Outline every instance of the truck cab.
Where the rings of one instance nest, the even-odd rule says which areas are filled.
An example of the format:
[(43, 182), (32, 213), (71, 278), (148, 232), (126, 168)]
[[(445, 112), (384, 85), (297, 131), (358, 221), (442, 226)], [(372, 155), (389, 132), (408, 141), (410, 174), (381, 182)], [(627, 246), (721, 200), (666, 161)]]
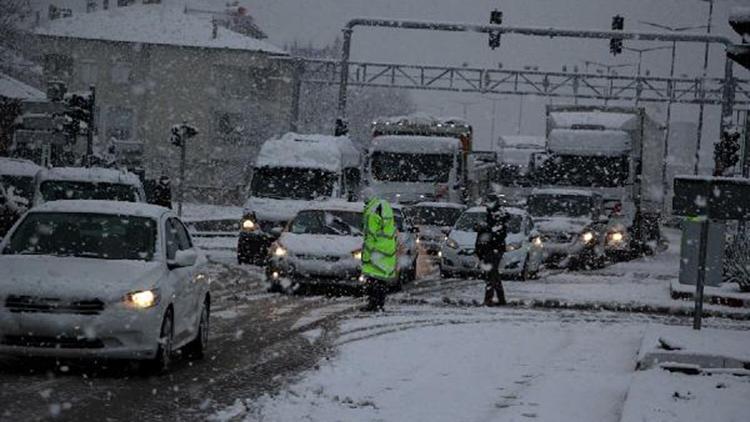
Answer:
[(268, 248), (279, 236), (286, 225), (300, 210), (311, 207), (313, 203), (325, 200), (355, 200), (359, 198), (361, 174), (361, 156), (348, 137), (288, 133), (282, 137), (269, 140), (263, 144), (256, 159), (240, 226), (240, 234), (238, 242), (238, 262), (242, 264), (262, 264), (266, 262)]

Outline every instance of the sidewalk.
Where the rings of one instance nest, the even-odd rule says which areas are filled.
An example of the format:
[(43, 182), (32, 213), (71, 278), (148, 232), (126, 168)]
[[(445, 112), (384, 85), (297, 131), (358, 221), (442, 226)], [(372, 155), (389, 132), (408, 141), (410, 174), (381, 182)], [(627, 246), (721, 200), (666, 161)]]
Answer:
[(695, 421), (747, 421), (750, 407), (750, 336), (748, 332), (706, 329), (698, 331), (685, 327), (663, 326), (648, 326), (644, 335), (638, 355), (638, 371), (634, 374), (623, 410), (621, 422), (662, 421), (688, 422)]

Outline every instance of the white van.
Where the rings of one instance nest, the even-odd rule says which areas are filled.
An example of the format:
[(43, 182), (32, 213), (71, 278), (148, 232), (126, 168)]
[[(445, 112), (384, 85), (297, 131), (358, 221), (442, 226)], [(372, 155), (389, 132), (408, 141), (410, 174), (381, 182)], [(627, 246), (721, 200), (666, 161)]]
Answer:
[(103, 168), (55, 167), (41, 170), (36, 176), (34, 190), (33, 205), (36, 206), (46, 202), (58, 200), (112, 200), (130, 202), (147, 202), (142, 182), (135, 174), (122, 170)]
[(282, 137), (269, 140), (262, 145), (255, 163), (248, 196), (240, 226), (240, 233), (237, 250), (239, 263), (265, 263), (268, 247), (277, 239), (287, 222), (294, 218), (298, 211), (311, 206), (314, 202), (333, 199), (354, 200), (359, 198), (361, 175), (361, 155), (349, 138), (314, 134), (288, 133)]

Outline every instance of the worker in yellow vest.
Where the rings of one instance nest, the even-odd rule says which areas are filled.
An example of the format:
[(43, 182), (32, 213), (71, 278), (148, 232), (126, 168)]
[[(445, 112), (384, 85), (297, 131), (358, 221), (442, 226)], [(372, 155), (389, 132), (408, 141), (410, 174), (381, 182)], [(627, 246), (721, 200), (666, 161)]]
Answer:
[(361, 310), (366, 311), (383, 310), (389, 285), (395, 282), (398, 276), (397, 269), (397, 258), (398, 240), (396, 226), (392, 207), (387, 201), (372, 197), (367, 203), (363, 215), (363, 224), (364, 242), (362, 250), (362, 277), (368, 298), (368, 304)]

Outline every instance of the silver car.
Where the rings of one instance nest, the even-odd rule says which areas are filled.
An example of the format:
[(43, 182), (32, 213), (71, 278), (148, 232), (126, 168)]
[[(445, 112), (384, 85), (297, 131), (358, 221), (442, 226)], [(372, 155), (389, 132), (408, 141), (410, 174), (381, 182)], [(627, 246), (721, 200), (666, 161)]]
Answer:
[(182, 222), (168, 209), (147, 204), (106, 201), (53, 201), (32, 209), (18, 222), (0, 245), (0, 269), (0, 353), (24, 356), (76, 357), (94, 357), (147, 360), (157, 373), (168, 369), (172, 352), (184, 346), (191, 355), (202, 357), (208, 341), (210, 298), (208, 278), (201, 270), (206, 259), (194, 246)]

